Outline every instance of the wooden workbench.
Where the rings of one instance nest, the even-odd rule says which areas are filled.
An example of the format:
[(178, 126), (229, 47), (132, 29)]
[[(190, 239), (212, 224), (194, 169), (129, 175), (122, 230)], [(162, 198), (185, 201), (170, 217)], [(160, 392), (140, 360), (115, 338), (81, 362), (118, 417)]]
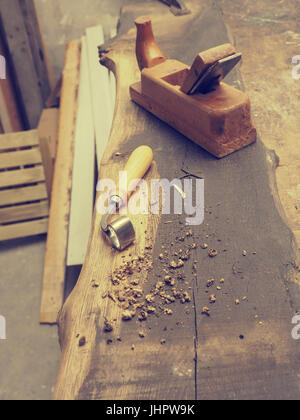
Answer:
[[(276, 159), (260, 142), (222, 160), (217, 160), (169, 127), (129, 101), (129, 85), (139, 80), (140, 75), (135, 58), (135, 39), (134, 18), (140, 15), (151, 15), (156, 36), (165, 55), (190, 64), (198, 52), (228, 41), (228, 35), (216, 2), (193, 0), (185, 1), (193, 14), (177, 18), (162, 4), (156, 1), (124, 1), (119, 36), (103, 59), (104, 63), (115, 71), (118, 81), (118, 100), (113, 130), (100, 170), (100, 178), (115, 178), (116, 173), (123, 168), (130, 152), (138, 145), (149, 144), (154, 150), (155, 163), (147, 178), (166, 178), (170, 180), (186, 176), (205, 179), (205, 223), (192, 228), (192, 237), (184, 223), (186, 216), (132, 216), (138, 239), (135, 245), (121, 255), (110, 248), (99, 232), (101, 215), (95, 214), (93, 231), (85, 264), (78, 283), (64, 307), (59, 319), (62, 356), (55, 393), (55, 399), (181, 399), (299, 399), (299, 343), (291, 338), (292, 320), (300, 305), (298, 285), (294, 281), (294, 270), (298, 270), (293, 236), (284, 221), (274, 182)], [(192, 248), (196, 242), (200, 245), (191, 251), (191, 257), (176, 274), (176, 287), (186, 290), (192, 301), (183, 303), (179, 300), (166, 306), (155, 296), (156, 315), (149, 315), (147, 321), (140, 322), (137, 314), (131, 322), (122, 321), (123, 310), (115, 301), (115, 289), (111, 280), (126, 261), (142, 255), (144, 260), (136, 263), (130, 278), (148, 295), (158, 281), (163, 281), (169, 262), (177, 258), (173, 253)], [(239, 72), (231, 76), (231, 83), (242, 88)], [(208, 256), (208, 248), (219, 250), (215, 259)], [(201, 313), (204, 307), (209, 307), (210, 316)], [(217, 297), (214, 304), (209, 303), (211, 293)], [(162, 312), (166, 308), (173, 310), (171, 316)], [(206, 283), (213, 278), (214, 284)]]

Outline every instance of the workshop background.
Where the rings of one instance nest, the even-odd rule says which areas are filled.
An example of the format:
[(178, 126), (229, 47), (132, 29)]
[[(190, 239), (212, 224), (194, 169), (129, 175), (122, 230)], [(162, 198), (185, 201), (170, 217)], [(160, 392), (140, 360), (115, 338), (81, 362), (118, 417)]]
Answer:
[[(282, 206), (280, 209), (300, 244), (300, 201), (300, 151), (298, 138), (300, 129), (299, 108), (300, 82), (292, 78), (292, 58), (300, 54), (300, 2), (296, 0), (283, 0), (275, 2), (271, 0), (217, 0), (224, 13), (224, 18), (233, 42), (243, 54), (243, 63), (241, 71), (247, 92), (250, 96), (255, 124), (266, 147), (275, 151), (280, 163), (276, 173), (278, 188)], [(57, 327), (53, 326), (39, 325), (39, 317), (46, 239), (45, 234), (28, 239), (17, 239), (0, 243), (0, 314), (7, 319), (7, 341), (0, 341), (0, 400), (51, 400), (60, 358)], [(65, 48), (68, 41), (82, 38), (87, 27), (102, 24), (107, 40), (116, 26), (120, 12), (122, 0), (36, 0), (35, 4), (40, 26), (52, 71), (51, 75), (54, 86), (61, 77), (64, 62)], [(0, 2), (0, 13), (4, 3)]]

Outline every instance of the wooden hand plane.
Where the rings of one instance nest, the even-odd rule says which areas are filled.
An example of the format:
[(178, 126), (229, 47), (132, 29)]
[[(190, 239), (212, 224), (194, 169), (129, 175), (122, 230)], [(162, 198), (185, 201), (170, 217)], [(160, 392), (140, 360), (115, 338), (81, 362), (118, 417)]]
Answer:
[(137, 59), (141, 72), (141, 81), (129, 87), (132, 100), (171, 126), (218, 158), (222, 158), (255, 142), (258, 135), (252, 121), (250, 100), (247, 94), (223, 82), (224, 78), (241, 59), (241, 54), (237, 54), (233, 46), (229, 44), (222, 45), (199, 54), (191, 67), (176, 60), (166, 59), (157, 44), (153, 35), (151, 18), (145, 17), (136, 19), (137, 32), (136, 51)]

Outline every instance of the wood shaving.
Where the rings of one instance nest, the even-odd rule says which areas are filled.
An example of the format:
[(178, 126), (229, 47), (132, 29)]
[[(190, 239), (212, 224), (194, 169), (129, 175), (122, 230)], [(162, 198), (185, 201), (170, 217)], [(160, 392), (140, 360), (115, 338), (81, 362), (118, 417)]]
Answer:
[(209, 288), (213, 286), (215, 282), (215, 280), (213, 279), (209, 279), (207, 282), (207, 288)]
[(104, 332), (112, 332), (114, 328), (113, 329), (113, 324), (109, 321), (106, 319), (105, 318), (104, 325)]
[(210, 295), (210, 298), (209, 299), (211, 304), (214, 304), (216, 301), (217, 300), (215, 295)]
[(210, 317), (210, 309), (207, 307), (203, 307), (202, 312), (202, 314), (207, 316)]

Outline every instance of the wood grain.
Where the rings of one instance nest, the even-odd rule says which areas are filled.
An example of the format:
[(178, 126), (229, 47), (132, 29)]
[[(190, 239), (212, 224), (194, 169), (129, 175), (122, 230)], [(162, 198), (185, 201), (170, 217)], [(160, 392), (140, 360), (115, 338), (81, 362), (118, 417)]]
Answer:
[[(178, 330), (178, 340), (173, 339), (172, 344), (177, 348), (170, 359), (170, 346), (163, 347), (160, 342), (164, 335), (165, 320), (158, 327), (159, 321), (153, 320), (153, 333), (149, 332), (149, 337), (133, 352), (130, 346), (136, 342), (137, 328), (135, 322), (130, 325), (121, 321), (122, 310), (107, 300), (102, 301), (101, 297), (110, 287), (110, 274), (121, 265), (125, 258), (130, 260), (130, 255), (144, 255), (146, 246), (151, 246), (155, 241), (159, 216), (131, 215), (136, 230), (137, 240), (133, 247), (121, 253), (114, 252), (99, 232), (101, 215), (95, 212), (93, 230), (86, 260), (78, 283), (75, 290), (65, 305), (60, 318), (60, 340), (63, 347), (63, 354), (55, 394), (55, 399), (104, 399), (167, 398), (171, 395), (180, 396), (184, 399), (191, 399), (195, 397), (194, 358), (194, 314), (189, 315), (192, 328), (177, 328), (176, 324), (184, 315), (184, 305), (178, 305), (178, 312), (171, 325)], [(135, 57), (135, 41), (136, 31), (133, 26), (134, 16), (130, 13), (129, 27), (131, 28), (124, 41), (114, 47), (106, 61), (107, 66), (115, 73), (118, 83), (118, 91), (114, 122), (109, 145), (105, 152), (100, 170), (99, 179), (111, 178), (117, 181), (118, 172), (123, 169), (130, 154), (136, 147), (145, 143), (153, 147), (156, 159), (161, 149), (160, 139), (156, 120), (149, 119), (147, 114), (129, 101), (129, 87), (140, 75)], [(177, 22), (165, 7), (151, 1), (147, 7), (151, 15), (156, 14), (156, 21), (154, 27), (163, 29), (165, 19), (170, 18)], [(108, 338), (103, 332), (105, 317), (117, 320), (114, 331)], [(107, 346), (106, 341), (109, 337), (114, 340), (119, 336), (126, 337), (125, 342), (113, 347)], [(139, 277), (140, 284), (148, 288), (153, 281), (144, 274)], [(136, 17), (142, 14), (145, 9), (145, 2), (133, 7)], [(152, 170), (147, 176), (147, 180), (158, 179), (159, 175), (155, 164)], [(77, 334), (84, 335), (87, 339), (87, 345), (79, 349)], [(170, 376), (165, 374), (164, 364), (175, 371)], [(94, 356), (100, 369), (93, 367), (93, 375), (90, 370)], [(145, 389), (143, 382), (150, 372), (153, 380), (148, 382)], [(93, 278), (101, 285), (97, 290), (91, 286)], [(168, 151), (170, 162), (174, 157), (174, 153), (171, 146)], [(99, 343), (102, 353), (95, 353)], [(102, 364), (109, 356), (109, 365)], [(184, 18), (183, 27), (189, 20)], [(166, 389), (171, 385), (171, 392)], [(86, 312), (92, 315), (86, 317)], [(77, 296), (81, 296), (80, 303)], [(157, 359), (161, 360), (158, 366)]]
[(27, 148), (32, 146), (38, 146), (39, 144), (38, 134), (36, 130), (32, 130), (30, 131), (20, 132), (16, 133), (8, 134), (0, 136), (0, 151), (7, 151), (16, 149), (21, 148)]
[(98, 47), (104, 44), (104, 34), (102, 26), (98, 24), (98, 26), (87, 28), (86, 32), (87, 50), (89, 70), (90, 87), (91, 91), (93, 116), (94, 123), (96, 144), (97, 166), (99, 167), (105, 149), (108, 141), (111, 130), (114, 113), (115, 97), (115, 85), (112, 80), (114, 76), (110, 74), (109, 70), (103, 66), (99, 66), (99, 60)]
[(56, 323), (58, 313), (63, 303), (66, 263), (71, 193), (75, 130), (77, 114), (77, 107), (80, 67), (80, 61), (81, 41), (72, 41), (67, 47), (63, 77), (63, 81), (59, 123), (58, 142), (58, 146), (53, 183), (48, 235), (44, 269), (43, 288), (40, 317), (41, 323), (54, 324)]
[(14, 152), (4, 153), (0, 153), (0, 169), (12, 168), (16, 168), (16, 167), (29, 165), (40, 164), (42, 163), (41, 151), (37, 148), (33, 148), (33, 149)]
[(40, 165), (33, 168), (25, 169), (21, 169), (9, 171), (5, 171), (0, 173), (0, 188), (9, 187), (26, 184), (30, 184), (39, 183), (45, 180), (44, 168)]

